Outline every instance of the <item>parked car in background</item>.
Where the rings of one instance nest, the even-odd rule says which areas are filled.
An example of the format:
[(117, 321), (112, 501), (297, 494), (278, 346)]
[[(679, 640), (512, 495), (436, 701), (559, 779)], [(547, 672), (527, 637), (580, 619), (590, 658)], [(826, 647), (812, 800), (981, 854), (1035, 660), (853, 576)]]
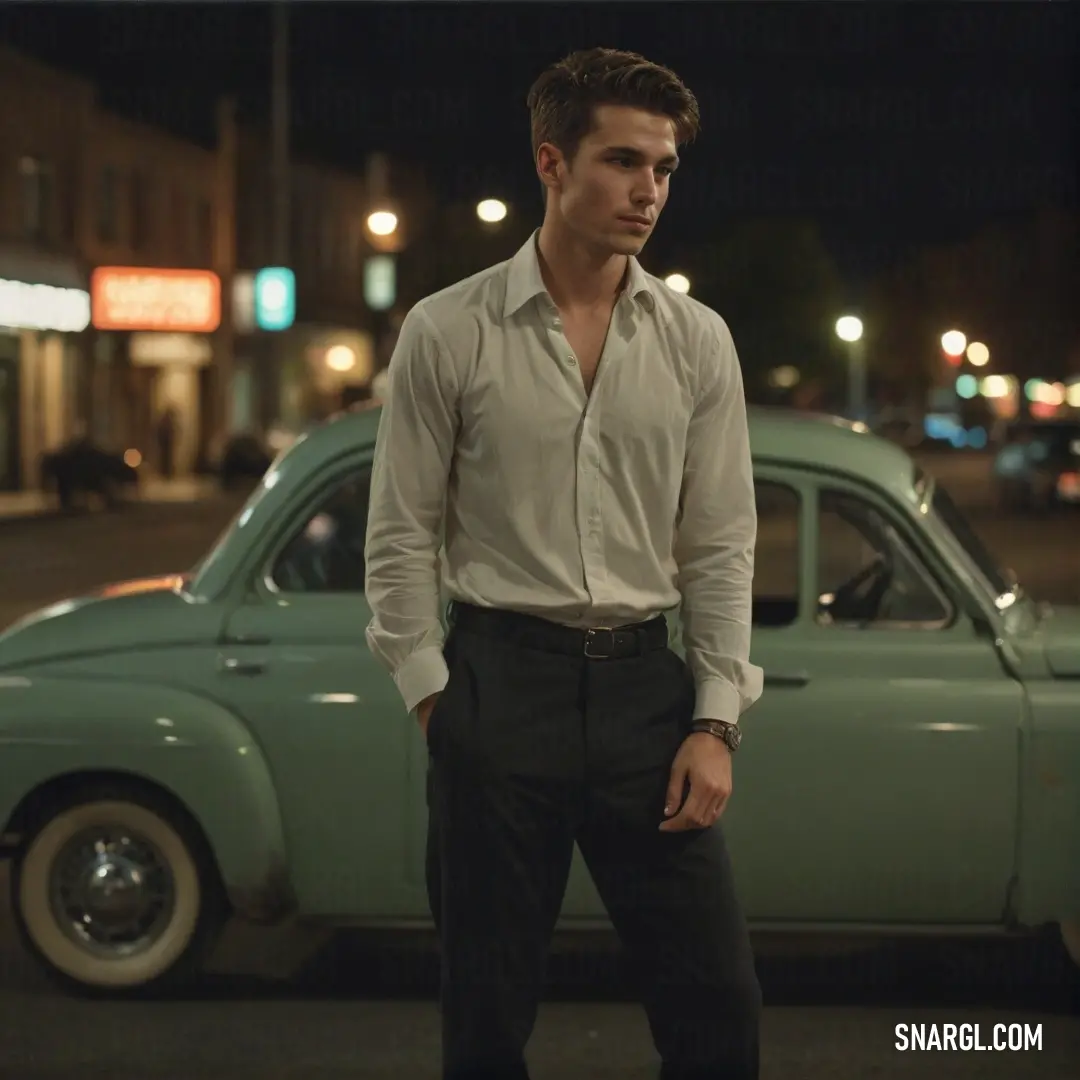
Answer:
[(1004, 429), (993, 467), (997, 497), (1002, 509), (1013, 510), (1020, 509), (1046, 511), (1065, 506), (1080, 506), (1080, 418), (1043, 421), (1021, 421), (1011, 424)]
[(876, 434), (909, 450), (917, 449), (927, 440), (924, 414), (913, 409), (904, 407), (890, 406), (880, 410), (871, 423), (871, 428)]
[(57, 450), (41, 456), (41, 489), (54, 493), (62, 510), (69, 511), (81, 505), (86, 506), (94, 497), (110, 509), (115, 508), (138, 489), (139, 481), (138, 467), (129, 462), (128, 455), (106, 450), (84, 437), (77, 437)]
[(252, 434), (239, 434), (229, 439), (223, 450), (218, 470), (221, 486), (229, 491), (244, 485), (251, 486), (260, 480), (269, 468), (273, 459), (273, 453), (262, 440)]
[[(0, 848), (13, 863), (11, 907), (27, 950), (64, 986), (81, 991), (132, 992), (183, 981), (198, 972), (228, 916), (269, 925), (286, 919), (393, 930), (431, 928), (425, 877), (427, 755), (448, 752), (460, 735), (436, 714), (426, 743), (388, 674), (367, 650), (364, 551), (369, 487), (379, 408), (342, 415), (299, 438), (274, 464), (206, 557), (187, 573), (105, 587), (30, 615), (0, 636)], [(1080, 611), (1036, 605), (994, 559), (945, 491), (903, 449), (844, 422), (752, 409), (751, 432), (759, 521), (753, 605), (753, 660), (764, 669), (765, 693), (744, 719), (735, 793), (722, 821), (749, 923), (772, 934), (1019, 934), (1056, 926), (1072, 958), (1080, 960)], [(560, 935), (611, 927), (586, 867), (576, 855), (558, 926)], [(669, 613), (672, 648), (682, 651), (678, 611)]]

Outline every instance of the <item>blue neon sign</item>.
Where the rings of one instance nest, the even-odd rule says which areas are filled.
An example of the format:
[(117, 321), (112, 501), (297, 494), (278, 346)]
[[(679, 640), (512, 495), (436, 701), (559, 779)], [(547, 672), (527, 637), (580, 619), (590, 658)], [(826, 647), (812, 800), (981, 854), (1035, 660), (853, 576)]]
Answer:
[(255, 277), (255, 322), (259, 329), (269, 331), (279, 331), (287, 329), (292, 326), (295, 319), (296, 301), (295, 276), (293, 270), (282, 267), (268, 267), (259, 270)]

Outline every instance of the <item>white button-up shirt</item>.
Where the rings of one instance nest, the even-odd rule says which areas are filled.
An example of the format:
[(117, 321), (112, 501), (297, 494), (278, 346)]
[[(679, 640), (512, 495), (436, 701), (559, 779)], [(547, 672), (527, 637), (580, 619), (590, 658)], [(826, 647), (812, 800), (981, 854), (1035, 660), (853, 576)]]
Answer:
[(682, 640), (697, 689), (695, 717), (733, 721), (762, 694), (762, 671), (749, 662), (753, 561), (757, 521), (742, 375), (729, 329), (716, 313), (688, 296), (675, 293), (631, 258), (626, 287), (615, 308), (591, 394), (587, 395), (579, 368), (540, 272), (534, 235), (513, 258), (428, 297), (408, 312), (391, 362), (372, 475), (366, 554), (366, 594), (374, 615), (366, 634), (370, 649), (392, 674), (409, 711), (448, 682), (441, 612), (446, 599), (517, 611), (575, 627), (614, 626), (643, 620), (681, 606)]

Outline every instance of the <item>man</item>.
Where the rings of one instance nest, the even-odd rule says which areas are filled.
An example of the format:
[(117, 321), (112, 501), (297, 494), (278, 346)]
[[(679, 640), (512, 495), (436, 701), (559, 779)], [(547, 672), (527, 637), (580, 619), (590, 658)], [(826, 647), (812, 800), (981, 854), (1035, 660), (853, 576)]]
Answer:
[[(679, 146), (697, 133), (698, 103), (673, 73), (634, 54), (597, 49), (572, 55), (542, 75), (529, 93), (536, 166), (547, 197), (543, 225), (514, 258), (427, 298), (408, 313), (393, 357), (375, 456), (367, 542), (367, 595), (374, 613), (367, 638), (425, 732), (429, 749), (429, 896), (442, 947), (443, 1074), (446, 1079), (527, 1077), (523, 1053), (535, 1021), (550, 936), (559, 915), (575, 840), (642, 982), (642, 995), (665, 1078), (757, 1078), (760, 990), (718, 820), (729, 794), (739, 715), (761, 694), (761, 671), (748, 662), (756, 514), (741, 373), (728, 329), (717, 314), (644, 273), (637, 260), (666, 202)], [(665, 612), (681, 603), (687, 664), (669, 646)], [(440, 621), (440, 550), (443, 584), (452, 604), (446, 641)]]

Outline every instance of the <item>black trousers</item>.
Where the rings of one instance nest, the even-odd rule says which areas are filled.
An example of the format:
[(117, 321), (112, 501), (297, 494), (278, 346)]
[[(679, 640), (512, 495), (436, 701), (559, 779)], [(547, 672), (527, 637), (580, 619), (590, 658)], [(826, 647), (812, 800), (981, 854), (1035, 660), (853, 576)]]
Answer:
[[(528, 1080), (523, 1053), (536, 1019), (552, 932), (560, 911), (576, 840), (635, 973), (665, 1080), (757, 1080), (761, 996), (745, 923), (737, 899), (720, 825), (681, 833), (659, 832), (671, 764), (692, 720), (694, 685), (685, 663), (666, 646), (668, 628), (662, 619), (635, 635), (645, 647), (636, 655), (589, 660), (583, 653), (581, 633), (525, 616), (455, 606), (446, 648), (450, 679), (429, 721), (429, 822), (427, 869), (429, 899), (441, 946), (441, 1000), (444, 1080)], [(588, 651), (611, 651), (600, 636)]]

